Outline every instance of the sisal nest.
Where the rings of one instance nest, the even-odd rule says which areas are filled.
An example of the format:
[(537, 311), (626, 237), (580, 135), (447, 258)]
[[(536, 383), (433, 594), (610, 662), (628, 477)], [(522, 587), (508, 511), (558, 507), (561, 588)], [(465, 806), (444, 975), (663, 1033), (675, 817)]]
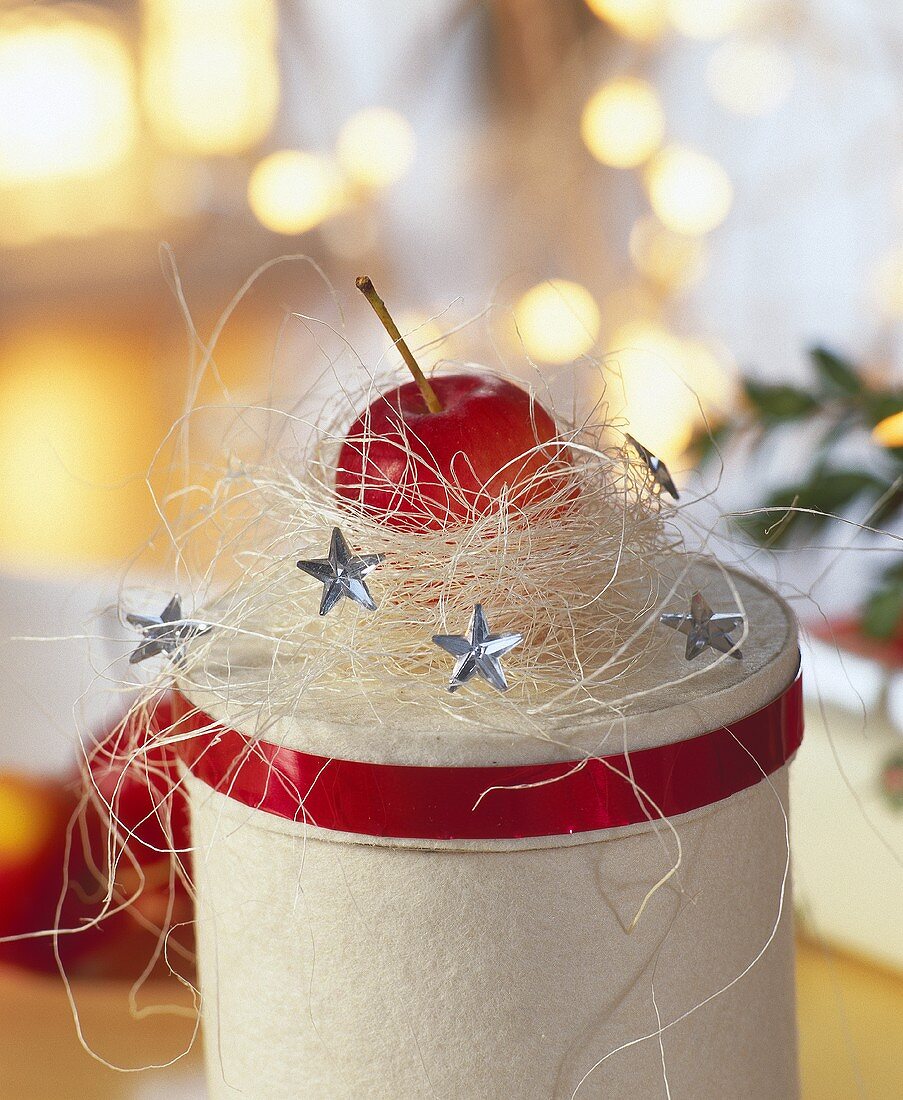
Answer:
[[(174, 534), (180, 563), (191, 571), (194, 562), (209, 592), (194, 615), (214, 624), (214, 631), (190, 644), (179, 671), (180, 679), (231, 699), (240, 683), (242, 707), (275, 720), (291, 714), (305, 692), (328, 697), (358, 695), (376, 709), (381, 695), (492, 727), (516, 730), (540, 714), (550, 728), (565, 726), (612, 704), (618, 682), (655, 658), (663, 637), (656, 616), (672, 587), (670, 563), (680, 542), (645, 466), (606, 422), (562, 425), (560, 437), (542, 450), (553, 457), (531, 477), (543, 480), (542, 493), (532, 494), (530, 481), (466, 523), (408, 531), (389, 525), (334, 492), (337, 456), (348, 421), (392, 382), (384, 378), (369, 391), (334, 401), (305, 427), (306, 442), (287, 444), (284, 431), (257, 463), (224, 463), (202, 508), (184, 516)], [(475, 603), (482, 603), (494, 631), (518, 631), (524, 638), (503, 660), (511, 690), (502, 698), (477, 681), (453, 695), (446, 690), (451, 661), (431, 640), (434, 634), (464, 634)], [(345, 599), (324, 619), (317, 614), (322, 586), (295, 567), (299, 559), (325, 556), (333, 526), (340, 528), (354, 553), (383, 554), (383, 564), (367, 579), (378, 609), (370, 613)], [(449, 497), (460, 496), (460, 485), (445, 484)]]

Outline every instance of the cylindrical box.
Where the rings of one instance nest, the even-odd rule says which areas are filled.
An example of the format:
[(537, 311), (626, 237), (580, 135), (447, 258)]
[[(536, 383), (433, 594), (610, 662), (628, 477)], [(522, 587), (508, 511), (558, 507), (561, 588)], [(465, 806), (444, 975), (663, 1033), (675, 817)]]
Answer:
[[(241, 682), (230, 684), (229, 699), (182, 681), (181, 710), (197, 718), (211, 756), (201, 751), (184, 775), (191, 802), (200, 972), (210, 1096), (267, 1098), (545, 1098), (584, 1097), (788, 1100), (797, 1095), (786, 761), (799, 742), (796, 626), (787, 605), (756, 580), (705, 567), (695, 577), (716, 610), (733, 608), (738, 594), (749, 626), (741, 661), (706, 655), (688, 665), (682, 636), (674, 633), (659, 662), (616, 690), (633, 697), (616, 723), (607, 711), (597, 726), (574, 728), (565, 744), (433, 720), (400, 705), (380, 718), (343, 700), (305, 702), (267, 729), (270, 745), (323, 764), (305, 790), (303, 774), (279, 778), (272, 803), (233, 767), (215, 784), (202, 762), (222, 752), (241, 706)], [(634, 795), (641, 812), (629, 824), (540, 835), (535, 821), (509, 835), (456, 837), (379, 835), (334, 827), (374, 794), (341, 786), (357, 765), (388, 765), (422, 785), (455, 769), (539, 767), (539, 779), (522, 790), (534, 808), (558, 797), (541, 768), (583, 773), (591, 757), (596, 770), (568, 790), (594, 790), (599, 812), (610, 812), (602, 766), (615, 759), (621, 785), (652, 783), (663, 802)], [(353, 761), (333, 776), (330, 797), (318, 802), (331, 827), (311, 821), (309, 792), (329, 774), (330, 762)], [(468, 821), (450, 801), (461, 794), (455, 782), (432, 804), (437, 818)], [(406, 808), (393, 794), (378, 813), (379, 833), (391, 832)], [(580, 795), (571, 807), (561, 798), (549, 821), (581, 820)], [(519, 791), (500, 793), (510, 824)], [(290, 786), (300, 812), (279, 814)], [(262, 758), (267, 775), (277, 757)], [(770, 736), (771, 755), (758, 756)]]

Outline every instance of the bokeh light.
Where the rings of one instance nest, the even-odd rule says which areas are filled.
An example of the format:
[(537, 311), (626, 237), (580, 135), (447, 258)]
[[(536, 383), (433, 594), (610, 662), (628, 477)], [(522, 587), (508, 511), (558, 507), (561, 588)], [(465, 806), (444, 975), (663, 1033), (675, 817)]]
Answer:
[(650, 41), (659, 36), (667, 26), (665, 0), (587, 0), (587, 4), (594, 14), (625, 36), (638, 41)]
[(420, 353), (434, 349), (446, 342), (445, 332), (439, 322), (425, 314), (404, 312), (399, 317), (398, 321), (399, 329), (412, 351)]
[[(404, 311), (396, 317), (399, 330), (420, 365), (427, 370), (443, 360), (454, 356), (456, 348), (455, 335), (449, 335), (443, 327), (441, 321), (425, 313)], [(402, 371), (405, 377), (410, 377), (397, 348), (387, 336), (385, 343), (387, 361)]]
[(880, 445), (887, 447), (903, 447), (903, 410), (884, 419), (873, 429), (872, 436), (873, 440)]
[(248, 199), (253, 213), (266, 228), (284, 234), (300, 234), (313, 228), (340, 210), (344, 200), (344, 182), (340, 172), (330, 158), (319, 154), (297, 150), (281, 150), (267, 156), (256, 165), (249, 180)]
[(581, 120), (581, 133), (586, 146), (595, 158), (605, 165), (623, 168), (634, 167), (644, 162), (660, 145), (664, 135), (665, 121), (659, 98), (650, 84), (637, 78), (627, 77), (603, 84), (586, 103)]
[(637, 322), (623, 326), (611, 336), (606, 361), (607, 395), (613, 413), (626, 419), (630, 433), (666, 461), (673, 461), (685, 450), (690, 441), (698, 407), (693, 395), (682, 380), (683, 350), (678, 339), (656, 324)]
[(338, 136), (336, 155), (341, 168), (352, 181), (364, 187), (377, 189), (389, 186), (403, 177), (411, 166), (415, 152), (415, 140), (413, 130), (405, 117), (396, 111), (382, 107), (370, 107), (355, 113), (345, 122)]
[(630, 233), (629, 244), (630, 255), (637, 270), (646, 278), (664, 290), (673, 291), (690, 285), (698, 280), (704, 272), (706, 264), (706, 253), (703, 241), (698, 237), (677, 233), (667, 228), (653, 215), (646, 215), (636, 221)]
[(130, 56), (121, 38), (110, 28), (77, 14), (78, 8), (51, 13), (45, 10), (0, 18), (0, 184), (11, 185), (58, 178), (88, 176), (103, 171), (120, 162), (132, 148), (137, 128), (133, 70)]
[(640, 321), (625, 324), (612, 334), (606, 360), (606, 396), (614, 413), (628, 421), (628, 431), (667, 462), (679, 458), (691, 441), (694, 429), (703, 420), (702, 411), (715, 418), (728, 407), (733, 391), (731, 375), (724, 355), (705, 341), (679, 338), (656, 322)]
[(646, 180), (651, 205), (664, 225), (676, 232), (687, 234), (703, 234), (717, 227), (727, 216), (733, 200), (733, 189), (727, 173), (715, 160), (686, 146), (668, 145), (657, 154), (647, 167)]
[(246, 151), (269, 133), (279, 101), (279, 73), (276, 49), (277, 15), (274, 0), (144, 0), (145, 26), (143, 68), (143, 98), (148, 119), (161, 141), (174, 149), (198, 155), (232, 155)]
[(666, 9), (667, 17), (673, 27), (680, 33), (688, 37), (701, 40), (712, 40), (731, 32), (745, 20), (750, 12), (751, 0), (666, 0)]
[(562, 364), (570, 362), (591, 350), (597, 340), (600, 326), (600, 314), (594, 298), (586, 288), (577, 283), (561, 279), (552, 279), (535, 285), (519, 299), (514, 310), (515, 321), (524, 350), (531, 359), (548, 364)]
[(684, 377), (697, 399), (697, 424), (704, 413), (706, 419), (716, 423), (725, 418), (731, 411), (738, 396), (737, 365), (733, 355), (727, 346), (716, 340), (684, 337), (681, 341), (684, 364)]
[(3, 215), (0, 219), (0, 246), (14, 248), (26, 247), (51, 238), (88, 238), (109, 231), (139, 231), (157, 225), (158, 212), (148, 194), (146, 173), (142, 172), (142, 162), (130, 159), (122, 165), (95, 176), (74, 178), (70, 177), (33, 181), (27, 185), (4, 188), (1, 199)]
[(773, 113), (787, 98), (794, 83), (794, 67), (789, 53), (776, 43), (765, 40), (738, 39), (727, 41), (718, 46), (710, 58), (706, 70), (706, 82), (716, 102), (736, 114), (753, 117), (762, 117)]
[(93, 331), (27, 329), (8, 337), (0, 347), (0, 563), (16, 568), (59, 567), (65, 563), (114, 560), (135, 549), (154, 525), (154, 510), (144, 478), (154, 449), (164, 434), (161, 403), (154, 376), (140, 367), (127, 334), (107, 335), (96, 326)]

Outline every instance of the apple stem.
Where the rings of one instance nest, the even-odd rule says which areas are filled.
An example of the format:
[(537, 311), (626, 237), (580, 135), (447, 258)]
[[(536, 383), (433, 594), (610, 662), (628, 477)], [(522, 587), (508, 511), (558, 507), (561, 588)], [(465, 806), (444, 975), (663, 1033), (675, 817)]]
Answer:
[(438, 413), (442, 411), (442, 406), (434, 389), (419, 366), (383, 302), (377, 293), (369, 276), (359, 276), (356, 280), (356, 285), (366, 298), (401, 354), (404, 361), (417, 383), (429, 412)]

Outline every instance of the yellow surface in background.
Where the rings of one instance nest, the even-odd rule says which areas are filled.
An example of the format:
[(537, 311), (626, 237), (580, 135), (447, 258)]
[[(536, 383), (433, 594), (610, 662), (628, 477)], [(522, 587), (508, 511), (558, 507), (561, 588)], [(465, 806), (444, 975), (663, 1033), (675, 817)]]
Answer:
[[(799, 1016), (802, 1100), (894, 1100), (901, 1096), (901, 1052), (903, 1048), (903, 975), (894, 975), (804, 941), (798, 947)], [(199, 1050), (167, 1071), (126, 1075), (114, 1073), (93, 1060), (79, 1047), (61, 985), (53, 979), (38, 979), (0, 968), (0, 1081), (11, 1087), (16, 1100), (81, 1100), (85, 1096), (123, 1100), (138, 1095), (166, 1096), (170, 1089), (183, 1097), (203, 1096)], [(124, 994), (110, 986), (82, 989), (77, 996), (89, 1042), (111, 1061), (133, 1066), (174, 1058), (190, 1039), (191, 1022), (170, 1016), (152, 1017), (140, 1023), (129, 1020)]]
[[(200, 1040), (186, 1057), (179, 1058), (192, 1042), (193, 1020), (170, 1013), (149, 1013), (138, 1021), (129, 1016), (128, 983), (87, 983), (75, 986), (73, 991), (86, 1045), (100, 1058), (126, 1069), (178, 1060), (169, 1068), (131, 1073), (116, 1072), (88, 1054), (80, 1045), (62, 983), (57, 977), (29, 975), (0, 964), (0, 1096), (5, 1100), (129, 1100), (178, 1096), (188, 1100), (203, 1100)], [(168, 984), (164, 987), (148, 986), (137, 995), (141, 1009), (173, 1003), (180, 995)]]
[(903, 975), (883, 971), (866, 962), (835, 953), (829, 948), (804, 941), (798, 944), (797, 978), (802, 1100), (850, 1100), (861, 1097), (871, 1100), (896, 1100), (903, 1095)]

